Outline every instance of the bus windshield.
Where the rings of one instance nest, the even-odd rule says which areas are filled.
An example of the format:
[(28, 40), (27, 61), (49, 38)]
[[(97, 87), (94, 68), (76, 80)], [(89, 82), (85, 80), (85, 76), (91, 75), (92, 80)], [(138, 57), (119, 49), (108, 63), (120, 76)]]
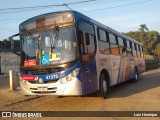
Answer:
[[(60, 28), (52, 30), (34, 34), (27, 34), (21, 37), (22, 43), (22, 56), (24, 60), (24, 66), (36, 65), (40, 65), (59, 64), (69, 62), (77, 59), (78, 57), (77, 41), (76, 40), (75, 28), (73, 27), (69, 27), (65, 28)], [(29, 65), (30, 64), (25, 64), (25, 62), (31, 61), (31, 60), (35, 62), (33, 65), (33, 63)]]

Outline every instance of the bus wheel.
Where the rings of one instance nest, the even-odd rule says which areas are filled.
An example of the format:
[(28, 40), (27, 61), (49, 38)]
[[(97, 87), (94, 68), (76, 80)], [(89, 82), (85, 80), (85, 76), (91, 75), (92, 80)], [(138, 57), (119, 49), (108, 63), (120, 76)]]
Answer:
[(108, 83), (107, 79), (104, 73), (101, 73), (100, 78), (99, 82), (100, 80), (100, 85), (99, 96), (103, 97), (105, 99), (107, 96), (109, 86)]
[(138, 72), (137, 68), (135, 68), (134, 73), (134, 79), (133, 77), (132, 82), (136, 83), (138, 80)]

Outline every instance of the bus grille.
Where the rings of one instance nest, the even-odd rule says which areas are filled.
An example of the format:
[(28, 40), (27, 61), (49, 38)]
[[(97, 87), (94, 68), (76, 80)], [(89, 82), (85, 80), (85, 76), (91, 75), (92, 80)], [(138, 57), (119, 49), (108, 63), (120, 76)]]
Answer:
[(59, 72), (65, 70), (65, 69), (61, 67), (62, 68), (50, 68), (36, 69), (30, 69), (26, 70), (28, 69), (24, 70), (24, 74), (38, 75), (45, 74), (51, 74), (57, 72)]
[(55, 83), (59, 80), (48, 80), (50, 81), (45, 81), (42, 83), (41, 83), (38, 81), (28, 81), (29, 83), (34, 84), (50, 84)]

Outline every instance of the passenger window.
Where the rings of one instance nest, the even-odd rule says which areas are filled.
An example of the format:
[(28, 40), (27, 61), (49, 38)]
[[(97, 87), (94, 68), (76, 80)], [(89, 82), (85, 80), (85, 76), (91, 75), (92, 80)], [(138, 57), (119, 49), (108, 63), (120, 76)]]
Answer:
[(124, 42), (122, 38), (118, 37), (118, 41), (120, 46), (124, 46)]
[(127, 56), (130, 56), (131, 58), (132, 54), (131, 45), (130, 41), (127, 40)]
[(106, 32), (104, 30), (98, 29), (98, 34), (99, 32), (98, 37), (99, 35), (99, 40), (106, 41), (107, 41), (106, 34)]
[(95, 44), (94, 40), (95, 42), (94, 36), (86, 33), (86, 42), (87, 50), (87, 54), (93, 54), (95, 49)]
[(116, 36), (110, 33), (109, 34), (110, 43), (117, 44), (118, 46), (118, 39), (117, 41)]
[(124, 39), (123, 39), (119, 37), (118, 38), (119, 47), (120, 55), (126, 56), (126, 49), (124, 43)]
[(137, 52), (137, 56), (140, 57), (141, 56), (140, 53), (139, 45), (136, 45)]
[(98, 37), (99, 35), (98, 39), (99, 38), (98, 42), (99, 46), (99, 50), (101, 54), (106, 54), (106, 55), (110, 54), (110, 49), (109, 42), (108, 42), (106, 34), (107, 32), (104, 31), (100, 29), (98, 29)]
[(137, 53), (136, 50), (135, 45), (136, 44), (132, 43), (132, 52), (134, 57), (137, 57)]
[(115, 35), (114, 35), (110, 33), (109, 34), (110, 46), (111, 50), (111, 54), (115, 55), (119, 55), (119, 49), (118, 44), (118, 40)]

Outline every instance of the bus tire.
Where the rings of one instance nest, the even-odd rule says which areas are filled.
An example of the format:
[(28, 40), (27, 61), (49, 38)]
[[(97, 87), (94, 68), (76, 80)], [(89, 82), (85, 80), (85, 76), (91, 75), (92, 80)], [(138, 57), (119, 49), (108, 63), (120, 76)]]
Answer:
[(105, 74), (103, 73), (100, 74), (99, 83), (99, 90), (98, 94), (99, 96), (104, 98), (104, 100), (107, 96), (107, 95), (109, 88), (109, 83)]
[(134, 73), (134, 79), (133, 77), (132, 82), (136, 83), (137, 81), (138, 83), (138, 77), (139, 79), (138, 74), (138, 70), (139, 69), (135, 68)]

